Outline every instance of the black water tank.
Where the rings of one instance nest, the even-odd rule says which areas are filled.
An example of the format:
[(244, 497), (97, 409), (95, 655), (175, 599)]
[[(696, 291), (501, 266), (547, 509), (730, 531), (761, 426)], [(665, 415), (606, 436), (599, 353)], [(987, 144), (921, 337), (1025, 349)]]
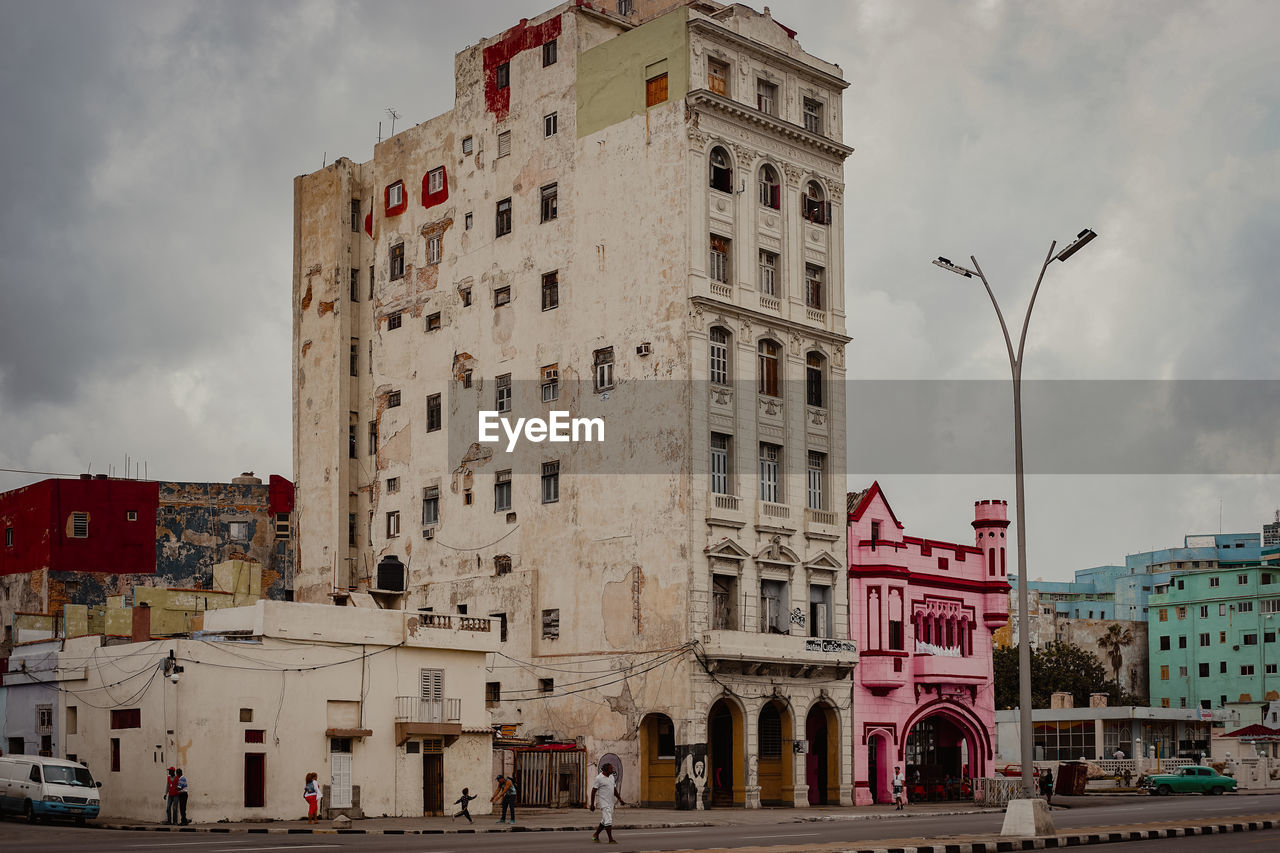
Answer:
[(377, 589), (401, 592), (405, 591), (405, 566), (397, 556), (387, 555), (380, 560), (377, 570)]

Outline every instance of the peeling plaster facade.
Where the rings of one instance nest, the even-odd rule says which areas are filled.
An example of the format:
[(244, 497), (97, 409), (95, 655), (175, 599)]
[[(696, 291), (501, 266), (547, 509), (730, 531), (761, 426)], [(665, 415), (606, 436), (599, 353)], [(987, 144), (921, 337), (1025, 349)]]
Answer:
[(12, 646), (16, 614), (46, 614), (57, 620), (68, 605), (102, 608), (111, 596), (128, 595), (137, 587), (200, 591), (215, 589), (215, 565), (236, 559), (257, 563), (262, 597), (280, 600), (292, 596), (294, 484), (275, 474), (265, 483), (251, 475), (242, 475), (230, 483), (177, 483), (107, 478), (49, 479), (0, 495), (0, 588), (0, 616), (6, 629), (0, 656)]
[[(842, 485), (845, 464), (843, 210), (842, 74), (838, 67), (805, 53), (789, 29), (744, 6), (640, 1), (627, 19), (582, 3), (566, 3), (457, 54), (455, 108), (381, 142), (368, 163), (345, 160), (295, 180), (294, 341), (294, 440), (299, 513), (297, 599), (344, 602), (354, 590), (369, 590), (387, 607), (499, 617), (506, 638), (488, 676), (495, 722), (520, 723), (520, 735), (583, 742), (592, 763), (611, 751), (624, 761), (627, 800), (683, 808), (851, 803), (850, 674), (858, 656), (849, 640)], [(535, 468), (512, 473), (510, 510), (496, 509), (501, 450), (449, 440), (470, 399), (492, 402), (500, 375), (535, 387), (556, 370), (558, 400), (517, 406), (516, 415), (600, 410), (621, 453), (590, 445), (536, 452), (560, 465), (557, 495), (547, 502)], [(762, 443), (780, 453), (776, 494), (761, 500)], [(388, 556), (406, 564), (405, 592), (382, 588), (378, 566)], [(599, 352), (612, 347), (612, 388), (593, 388)], [(775, 355), (778, 381), (767, 388), (760, 352), (766, 343)], [(549, 308), (542, 287), (554, 271), (558, 304)], [(556, 186), (556, 216), (547, 222), (544, 189)], [(712, 373), (713, 341), (723, 344), (724, 373)], [(712, 434), (729, 437), (726, 451), (713, 461)], [(439, 394), (441, 429), (433, 429), (430, 399)], [(758, 186), (766, 173), (777, 179), (772, 196)], [(641, 388), (663, 388), (657, 407)], [(774, 255), (768, 284), (761, 251)], [(422, 505), (438, 494), (438, 519)], [(508, 198), (511, 233), (501, 233)], [(447, 187), (430, 191), (437, 169)], [(712, 157), (730, 173), (712, 176)], [(627, 471), (636, 458), (658, 463)]]

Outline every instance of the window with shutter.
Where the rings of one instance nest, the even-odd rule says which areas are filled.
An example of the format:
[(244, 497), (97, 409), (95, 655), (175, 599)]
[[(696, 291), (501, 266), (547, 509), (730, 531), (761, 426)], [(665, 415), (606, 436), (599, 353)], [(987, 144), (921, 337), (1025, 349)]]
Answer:
[(651, 107), (664, 102), (668, 99), (668, 76), (666, 72), (646, 80), (646, 107)]
[(509, 155), (511, 151), (511, 131), (504, 131), (498, 135), (498, 150), (497, 157), (501, 158)]

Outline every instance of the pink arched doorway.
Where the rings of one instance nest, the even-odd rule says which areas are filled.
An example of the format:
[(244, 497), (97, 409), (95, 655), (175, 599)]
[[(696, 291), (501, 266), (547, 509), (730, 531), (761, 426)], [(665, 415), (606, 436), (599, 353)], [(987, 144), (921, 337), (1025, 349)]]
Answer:
[(965, 781), (984, 776), (991, 756), (989, 735), (974, 715), (962, 706), (943, 700), (926, 705), (918, 710), (908, 725), (906, 738), (900, 746), (898, 756), (908, 783), (908, 798), (913, 801), (932, 801), (963, 798), (966, 787)]

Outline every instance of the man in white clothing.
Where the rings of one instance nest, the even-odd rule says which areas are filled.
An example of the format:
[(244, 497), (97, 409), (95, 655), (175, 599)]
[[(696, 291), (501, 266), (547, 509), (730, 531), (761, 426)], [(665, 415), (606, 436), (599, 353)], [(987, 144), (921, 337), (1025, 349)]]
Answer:
[(594, 811), (597, 801), (600, 805), (601, 815), (600, 822), (593, 836), (593, 841), (599, 843), (601, 831), (606, 831), (609, 843), (617, 843), (612, 834), (613, 812), (615, 798), (620, 805), (626, 805), (621, 795), (616, 789), (616, 780), (613, 775), (613, 766), (609, 763), (605, 763), (593, 783), (590, 798), (590, 809)]

